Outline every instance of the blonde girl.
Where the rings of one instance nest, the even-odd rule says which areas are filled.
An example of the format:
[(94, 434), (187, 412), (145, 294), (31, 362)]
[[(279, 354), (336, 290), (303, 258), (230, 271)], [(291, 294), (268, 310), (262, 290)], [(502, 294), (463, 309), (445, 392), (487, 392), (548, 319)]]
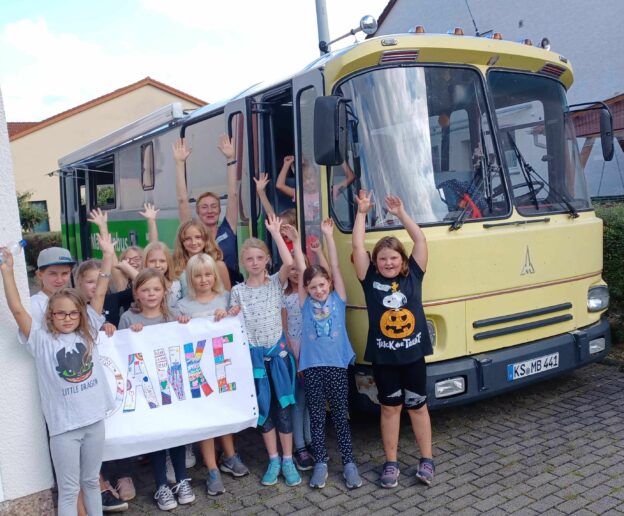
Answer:
[[(229, 310), (242, 310), (254, 369), (259, 406), (259, 425), (269, 457), (269, 465), (261, 481), (262, 485), (275, 485), (281, 472), (289, 486), (299, 485), (301, 479), (292, 459), (292, 425), (290, 405), (294, 404), (294, 380), (295, 374), (294, 359), (289, 351), (282, 331), (281, 310), (281, 292), (285, 285), (293, 259), (280, 233), (281, 220), (274, 215), (269, 215), (266, 225), (280, 254), (282, 265), (277, 273), (269, 276), (267, 269), (272, 259), (265, 243), (255, 238), (246, 239), (241, 249), (241, 263), (248, 275), (248, 280), (233, 287)], [(283, 461), (278, 455), (276, 425), (282, 447)]]
[(219, 274), (222, 279), (226, 290), (230, 291), (231, 287), (230, 279), (227, 267), (223, 261), (223, 255), (219, 247), (210, 233), (201, 222), (191, 220), (181, 224), (178, 229), (174, 243), (174, 250), (173, 254), (174, 270), (175, 277), (179, 278), (182, 290), (183, 297), (187, 294), (188, 282), (186, 276), (185, 269), (189, 259), (193, 256), (201, 253), (205, 253), (209, 255), (216, 261)]
[[(128, 328), (136, 332), (140, 331), (146, 326), (169, 322), (176, 319), (169, 307), (167, 300), (167, 285), (164, 275), (159, 270), (148, 268), (141, 271), (133, 281), (133, 289), (135, 302), (133, 308), (123, 314), (120, 321), (119, 330)], [(176, 484), (173, 490), (168, 486), (166, 472), (166, 449), (149, 454), (152, 465), (157, 490), (154, 497), (160, 510), (172, 510), (179, 504), (189, 504), (195, 500), (195, 496), (188, 480), (185, 462), (185, 445), (168, 449), (175, 475)], [(187, 322), (188, 318), (177, 317), (178, 321)]]
[(174, 270), (174, 264), (172, 256), (167, 245), (161, 242), (157, 241), (147, 245), (143, 253), (143, 268), (149, 268), (157, 270), (161, 272), (165, 278), (167, 289), (167, 301), (170, 308), (175, 308), (182, 297), (182, 288), (179, 280), (175, 279)]
[(109, 236), (97, 235), (103, 255), (102, 266), (91, 301), (89, 306), (75, 289), (64, 288), (51, 295), (41, 324), (36, 323), (21, 303), (13, 272), (13, 257), (6, 249), (2, 249), (3, 262), (0, 268), (7, 302), (27, 346), (35, 361), (42, 406), (50, 437), (50, 450), (56, 475), (58, 490), (58, 512), (60, 516), (77, 514), (78, 490), (83, 489), (85, 506), (89, 514), (102, 514), (102, 506), (99, 478), (104, 440), (104, 419), (114, 407), (112, 398), (97, 350), (98, 329), (105, 322), (101, 314), (115, 250)]
[[(218, 271), (217, 264), (209, 254), (201, 253), (190, 258), (186, 270), (186, 276), (188, 280), (188, 294), (178, 303), (178, 309), (181, 314), (191, 317), (212, 317), (217, 321), (228, 315), (227, 310), (231, 293), (226, 291)], [(214, 439), (207, 439), (199, 443), (202, 455), (208, 470), (206, 481), (207, 493), (212, 496), (216, 496), (225, 492), (216, 458)], [(232, 433), (220, 437), (221, 443), (224, 450), (220, 467), (221, 471), (229, 473), (235, 477), (242, 477), (250, 472), (241, 460), (235, 450)], [(238, 311), (232, 310), (230, 315), (235, 315)]]

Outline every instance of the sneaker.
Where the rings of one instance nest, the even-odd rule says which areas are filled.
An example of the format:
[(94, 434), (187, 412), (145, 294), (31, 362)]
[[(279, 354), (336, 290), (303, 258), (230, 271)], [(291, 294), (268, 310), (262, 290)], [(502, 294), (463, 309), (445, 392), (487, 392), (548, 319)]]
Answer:
[(194, 467), (196, 464), (196, 457), (193, 451), (193, 447), (192, 444), (187, 444), (185, 448), (185, 465), (187, 469), (190, 468)]
[(102, 506), (103, 512), (111, 513), (116, 512), (123, 512), (128, 510), (128, 506), (127, 502), (120, 500), (116, 495), (111, 489), (107, 489), (101, 492)]
[(282, 461), (282, 475), (284, 476), (286, 484), (292, 487), (300, 484), (302, 480), (292, 459), (287, 459)]
[(208, 471), (208, 475), (206, 481), (207, 495), (214, 496), (222, 494), (226, 491), (222, 481), (220, 473), (218, 469), (212, 469)]
[(419, 464), (416, 476), (424, 485), (430, 486), (433, 480), (435, 473), (435, 465), (433, 459), (424, 458), (420, 458)]
[(171, 458), (168, 451), (167, 450), (166, 457), (166, 475), (167, 481), (171, 484), (175, 484), (176, 482), (176, 478), (174, 469), (172, 463)]
[(155, 493), (154, 497), (160, 510), (166, 511), (174, 509), (178, 506), (172, 491), (168, 485), (161, 485)]
[(294, 460), (297, 467), (300, 471), (307, 471), (313, 469), (314, 465), (314, 461), (311, 455), (308, 450), (304, 447), (299, 449), (295, 451), (294, 456)]
[(118, 479), (116, 487), (116, 490), (119, 495), (119, 498), (123, 501), (129, 501), (135, 498), (136, 494), (136, 490), (132, 478), (128, 477), (123, 477)]
[(315, 463), (312, 475), (310, 479), (309, 486), (313, 488), (321, 489), (325, 487), (325, 483), (328, 476), (328, 469), (326, 463)]
[(177, 497), (178, 503), (182, 505), (189, 504), (195, 501), (195, 496), (188, 479), (184, 479), (173, 487), (172, 491)]
[(222, 457), (220, 467), (220, 471), (228, 473), (235, 477), (241, 477), (249, 474), (249, 470), (245, 464), (244, 464), (237, 453), (231, 457)]
[(269, 460), (269, 464), (267, 469), (261, 480), (261, 484), (267, 486), (271, 486), (276, 484), (281, 470), (281, 463), (279, 458)]
[(343, 476), (345, 480), (346, 486), (349, 489), (355, 489), (361, 487), (362, 483), (362, 479), (360, 478), (358, 470), (356, 464), (352, 462), (345, 464), (344, 469)]
[(395, 488), (398, 484), (398, 480), (400, 473), (398, 462), (385, 462), (383, 468), (383, 472), (380, 479), (381, 485), (384, 488)]

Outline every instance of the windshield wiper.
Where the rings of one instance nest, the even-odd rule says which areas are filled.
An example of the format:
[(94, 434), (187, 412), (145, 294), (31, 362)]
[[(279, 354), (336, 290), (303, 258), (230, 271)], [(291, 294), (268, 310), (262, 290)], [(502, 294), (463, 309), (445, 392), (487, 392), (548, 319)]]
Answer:
[(532, 179), (530, 175), (534, 170), (531, 165), (527, 163), (516, 144), (511, 134), (508, 131), (507, 135), (511, 146), (515, 154), (517, 159), (526, 184), (528, 188), (536, 210), (539, 210), (539, 204)]
[(548, 194), (553, 194), (557, 198), (559, 202), (565, 205), (571, 218), (578, 218), (579, 216), (578, 212), (570, 202), (566, 199), (564, 195), (543, 179), (527, 161), (524, 158), (510, 133), (507, 133), (508, 137), (521, 168), (527, 185), (530, 191), (537, 211), (539, 209), (539, 205), (534, 186), (532, 175), (537, 177), (548, 190)]

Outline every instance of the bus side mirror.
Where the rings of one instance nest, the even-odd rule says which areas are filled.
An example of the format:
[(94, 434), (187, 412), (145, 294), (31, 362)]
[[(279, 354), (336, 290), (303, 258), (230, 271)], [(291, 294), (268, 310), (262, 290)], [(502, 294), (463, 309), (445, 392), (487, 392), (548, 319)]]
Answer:
[(603, 157), (605, 161), (611, 161), (614, 155), (613, 132), (613, 125), (612, 116), (610, 110), (606, 108), (600, 109), (600, 126), (601, 142)]
[(320, 165), (333, 166), (343, 164), (346, 154), (347, 137), (346, 112), (346, 99), (339, 96), (324, 96), (316, 98), (314, 110), (314, 154), (316, 163)]

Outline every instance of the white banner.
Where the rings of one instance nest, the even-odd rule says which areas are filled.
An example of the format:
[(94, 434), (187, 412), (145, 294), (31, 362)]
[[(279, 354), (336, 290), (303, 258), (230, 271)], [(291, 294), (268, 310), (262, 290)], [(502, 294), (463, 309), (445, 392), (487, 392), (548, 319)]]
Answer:
[(103, 460), (110, 460), (144, 454), (238, 431), (256, 425), (258, 412), (248, 343), (239, 318), (228, 317), (217, 323), (208, 318), (193, 319), (188, 324), (172, 323), (144, 327), (140, 332), (125, 330), (118, 331), (109, 339), (101, 332), (98, 349), (116, 405), (114, 413), (106, 419), (106, 437)]

